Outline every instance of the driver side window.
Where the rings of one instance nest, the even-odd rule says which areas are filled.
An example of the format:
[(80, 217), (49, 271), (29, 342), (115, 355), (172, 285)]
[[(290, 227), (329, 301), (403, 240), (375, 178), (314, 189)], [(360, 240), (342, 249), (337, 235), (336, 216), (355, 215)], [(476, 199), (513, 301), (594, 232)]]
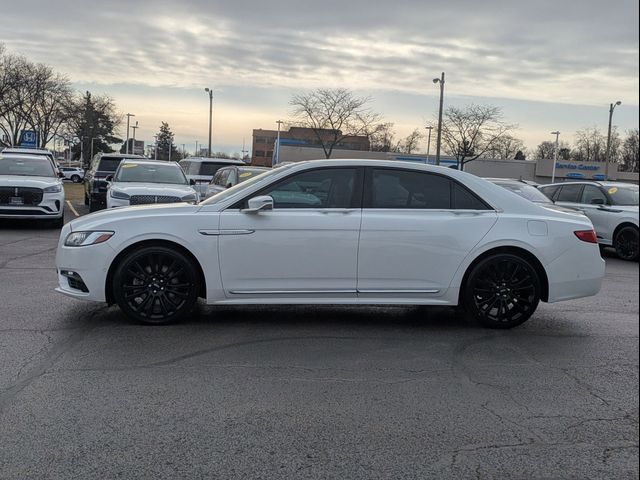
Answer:
[(274, 201), (274, 209), (283, 208), (307, 208), (311, 209), (322, 208), (351, 208), (356, 174), (356, 170), (348, 168), (329, 168), (303, 172), (292, 176), (282, 181), (274, 187), (261, 193), (272, 197)]
[(598, 188), (594, 186), (590, 185), (586, 185), (584, 188), (581, 201), (582, 204), (599, 205), (604, 205), (608, 203), (605, 194)]

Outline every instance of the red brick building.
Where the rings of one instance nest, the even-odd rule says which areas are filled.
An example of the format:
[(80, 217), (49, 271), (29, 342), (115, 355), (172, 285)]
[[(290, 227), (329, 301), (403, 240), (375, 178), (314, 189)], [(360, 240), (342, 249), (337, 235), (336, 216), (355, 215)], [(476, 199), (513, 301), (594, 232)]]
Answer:
[[(277, 130), (272, 130), (254, 129), (253, 132), (251, 164), (258, 166), (272, 166), (273, 152), (278, 133)], [(307, 145), (318, 146), (322, 145), (313, 129), (301, 127), (290, 127), (289, 130), (281, 130), (280, 137), (283, 140), (289, 140), (300, 141)], [(370, 143), (368, 137), (364, 136), (345, 137), (335, 148), (366, 151), (370, 150)], [(322, 134), (322, 138), (327, 140), (333, 137), (333, 130), (325, 130)]]

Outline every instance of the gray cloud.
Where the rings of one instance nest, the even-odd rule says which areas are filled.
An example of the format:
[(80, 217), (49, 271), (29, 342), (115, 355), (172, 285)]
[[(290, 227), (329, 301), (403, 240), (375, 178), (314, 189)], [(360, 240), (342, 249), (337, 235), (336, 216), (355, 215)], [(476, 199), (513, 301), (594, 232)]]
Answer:
[(134, 83), (154, 85), (199, 86), (205, 84), (258, 86), (279, 85), (298, 89), (334, 83), (358, 89), (384, 89), (414, 92), (429, 90), (430, 79), (443, 69), (451, 77), (450, 88), (453, 93), (579, 103), (601, 103), (613, 95), (638, 104), (638, 1), (628, 0), (612, 2), (592, 1), (452, 1), (445, 4), (433, 1), (400, 1), (388, 6), (363, 0), (312, 2), (281, 0), (269, 2), (189, 0), (185, 2), (149, 1), (126, 2), (117, 0), (89, 9), (83, 1), (31, 2), (26, 12), (16, 3), (3, 7), (3, 39), (9, 47), (68, 72), (74, 80), (104, 83)]

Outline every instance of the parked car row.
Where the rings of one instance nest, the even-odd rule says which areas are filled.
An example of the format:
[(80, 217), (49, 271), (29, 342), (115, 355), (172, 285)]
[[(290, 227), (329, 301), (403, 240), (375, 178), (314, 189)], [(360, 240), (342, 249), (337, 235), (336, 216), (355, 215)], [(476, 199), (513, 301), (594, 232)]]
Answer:
[(553, 205), (557, 207), (579, 211), (589, 218), (594, 226), (600, 247), (613, 247), (618, 257), (625, 260), (638, 260), (639, 252), (639, 186), (617, 182), (593, 181), (574, 181), (541, 185), (536, 188), (520, 180), (492, 178), (488, 180), (509, 190), (518, 195), (536, 203)]

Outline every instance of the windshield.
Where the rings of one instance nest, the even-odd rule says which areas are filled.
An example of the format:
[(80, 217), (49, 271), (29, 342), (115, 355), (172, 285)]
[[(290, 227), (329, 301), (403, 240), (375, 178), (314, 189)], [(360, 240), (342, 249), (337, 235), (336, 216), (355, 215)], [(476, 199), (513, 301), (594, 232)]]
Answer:
[(38, 176), (52, 177), (56, 177), (51, 161), (45, 158), (13, 158), (0, 156), (0, 175)]
[(175, 163), (163, 165), (151, 164), (123, 163), (118, 170), (113, 181), (120, 182), (132, 182), (153, 183), (176, 184), (185, 185), (188, 183), (182, 169)]
[(124, 158), (101, 158), (97, 171), (102, 171), (115, 172), (123, 159)]
[(535, 203), (551, 203), (550, 199), (539, 190), (531, 185), (517, 183), (504, 183), (496, 182), (496, 184), (506, 189), (511, 191), (524, 198)]
[(258, 182), (273, 175), (278, 174), (290, 167), (286, 166), (276, 169), (270, 169), (261, 174), (252, 177), (246, 181), (237, 184), (214, 195), (199, 204), (201, 205), (214, 204), (224, 200), (240, 191), (245, 189)]
[(613, 205), (628, 206), (639, 206), (639, 188), (635, 186), (613, 186), (608, 188), (607, 192), (611, 198)]

